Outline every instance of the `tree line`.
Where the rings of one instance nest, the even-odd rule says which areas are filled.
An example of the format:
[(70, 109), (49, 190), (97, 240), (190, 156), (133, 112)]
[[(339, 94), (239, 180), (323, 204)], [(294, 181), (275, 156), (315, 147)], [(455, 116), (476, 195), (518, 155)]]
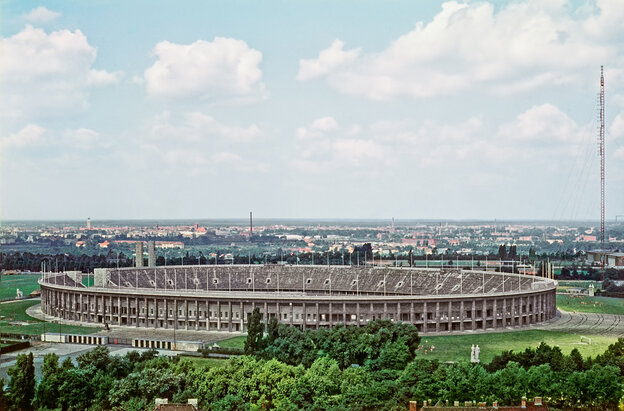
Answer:
[(157, 357), (157, 351), (130, 352), (124, 356), (110, 355), (106, 347), (101, 346), (78, 356), (75, 365), (70, 358), (60, 363), (57, 354), (45, 355), (41, 380), (36, 383), (32, 354), (18, 356), (16, 364), (9, 369), (8, 389), (0, 392), (0, 409), (21, 410), (152, 410), (155, 398), (168, 398), (171, 402), (184, 403), (190, 398), (197, 398), (201, 408), (209, 410), (248, 410), (269, 409), (292, 410), (405, 410), (410, 400), (455, 401), (496, 401), (508, 405), (518, 405), (523, 397), (542, 396), (548, 406), (567, 409), (616, 410), (624, 392), (624, 338), (620, 339), (597, 357), (584, 359), (577, 349), (565, 356), (559, 348), (545, 344), (519, 352), (503, 352), (488, 364), (441, 363), (414, 355), (420, 340), (412, 325), (378, 320), (361, 328), (338, 326), (331, 329), (301, 331), (297, 328), (270, 322), (265, 334), (258, 314), (254, 313), (253, 325), (245, 345), (247, 354), (219, 363), (202, 364), (186, 358)]

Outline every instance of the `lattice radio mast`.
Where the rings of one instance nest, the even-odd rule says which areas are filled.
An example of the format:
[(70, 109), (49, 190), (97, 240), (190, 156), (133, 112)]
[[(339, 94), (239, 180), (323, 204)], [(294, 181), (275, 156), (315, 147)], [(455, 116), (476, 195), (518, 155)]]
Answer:
[[(600, 171), (601, 185), (601, 234), (600, 232), (601, 249), (604, 253), (605, 231), (605, 113), (604, 90), (604, 71), (603, 66), (601, 66), (600, 89), (600, 94), (599, 101), (600, 107), (599, 117), (600, 122), (599, 135)], [(601, 258), (602, 262), (602, 267), (604, 271), (605, 260), (604, 262), (604, 256)]]

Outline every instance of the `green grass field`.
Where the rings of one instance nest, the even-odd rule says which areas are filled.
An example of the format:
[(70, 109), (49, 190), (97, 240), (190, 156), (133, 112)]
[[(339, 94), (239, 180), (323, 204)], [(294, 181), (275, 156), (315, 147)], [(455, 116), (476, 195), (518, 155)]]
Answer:
[[(26, 313), (26, 309), (39, 303), (39, 301), (33, 300), (24, 300), (20, 301), (0, 304), (0, 333), (8, 333), (30, 335), (34, 335), (46, 333), (57, 333), (90, 334), (102, 329), (99, 327), (90, 327), (44, 322), (30, 316)], [(27, 325), (11, 325), (10, 322), (27, 322)]]
[(238, 348), (243, 349), (245, 344), (246, 336), (236, 336), (238, 337), (234, 337), (227, 339), (219, 341), (216, 343), (222, 348)]
[(421, 346), (416, 357), (434, 359), (441, 361), (470, 361), (471, 344), (480, 345), (480, 358), (482, 362), (488, 363), (497, 355), (506, 350), (512, 350), (516, 352), (524, 351), (527, 347), (537, 347), (542, 341), (552, 346), (559, 346), (564, 354), (569, 354), (573, 348), (577, 348), (585, 358), (589, 356), (593, 357), (605, 351), (608, 346), (616, 341), (615, 337), (584, 335), (591, 338), (592, 344), (580, 344), (580, 334), (573, 334), (561, 332), (542, 330), (523, 331), (500, 333), (492, 333), (469, 335), (421, 337)]
[(586, 288), (590, 285), (588, 284), (593, 284), (596, 289), (601, 289), (602, 282), (600, 281), (582, 280), (558, 280), (558, 285), (561, 287), (579, 287)]
[(39, 289), (38, 281), (39, 277), (38, 275), (28, 274), (21, 274), (17, 275), (0, 275), (0, 299), (3, 300), (13, 299), (16, 295), (16, 291), (18, 288), (22, 291), (24, 296), (28, 296), (32, 291)]
[(567, 295), (557, 294), (557, 307), (563, 311), (574, 312), (598, 313), (607, 314), (624, 314), (624, 299), (608, 297), (592, 297), (584, 295)]

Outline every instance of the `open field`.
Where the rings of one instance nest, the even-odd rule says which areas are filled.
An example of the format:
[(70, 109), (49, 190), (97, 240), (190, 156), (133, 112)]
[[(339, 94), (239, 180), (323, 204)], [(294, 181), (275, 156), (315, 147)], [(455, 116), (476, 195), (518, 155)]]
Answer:
[(489, 363), (497, 355), (506, 350), (521, 351), (528, 347), (537, 347), (542, 341), (552, 346), (559, 346), (564, 354), (569, 354), (573, 348), (577, 348), (585, 358), (589, 356), (593, 357), (605, 351), (608, 346), (616, 341), (615, 337), (584, 335), (591, 338), (592, 344), (580, 344), (580, 334), (543, 330), (530, 330), (502, 333), (490, 333), (469, 335), (421, 337), (421, 349), (417, 352), (417, 357), (432, 359), (437, 359), (441, 361), (470, 361), (471, 344), (479, 345), (481, 351), (480, 356), (481, 362)]
[(604, 314), (624, 314), (624, 299), (608, 297), (592, 297), (584, 295), (565, 295), (557, 294), (557, 307), (562, 310), (571, 312), (599, 313)]
[(7, 300), (16, 297), (16, 291), (18, 288), (22, 291), (24, 296), (28, 296), (32, 291), (39, 289), (38, 280), (39, 280), (39, 276), (35, 274), (20, 274), (16, 275), (0, 275), (0, 300)]
[[(39, 304), (39, 300), (24, 300), (8, 303), (0, 304), (0, 333), (8, 333), (30, 335), (36, 335), (45, 333), (57, 333), (61, 332), (65, 333), (88, 334), (96, 332), (101, 330), (101, 328), (95, 327), (89, 327), (45, 322), (30, 316), (26, 313), (26, 309), (34, 305)], [(9, 324), (12, 322), (28, 323), (23, 325), (13, 324)]]
[(246, 336), (236, 336), (238, 337), (234, 337), (219, 341), (216, 343), (222, 348), (238, 348), (243, 349), (245, 344)]

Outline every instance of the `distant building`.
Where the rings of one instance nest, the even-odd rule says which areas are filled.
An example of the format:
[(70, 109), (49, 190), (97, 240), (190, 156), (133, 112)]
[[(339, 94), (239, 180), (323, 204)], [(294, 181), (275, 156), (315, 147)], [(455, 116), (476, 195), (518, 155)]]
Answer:
[(90, 217), (89, 219), (88, 217), (87, 222), (87, 227), (86, 225), (87, 230), (91, 230), (92, 229)]
[(616, 252), (601, 250), (591, 250), (586, 253), (587, 261), (591, 264), (602, 264), (604, 258), (606, 268), (624, 268), (624, 252)]

